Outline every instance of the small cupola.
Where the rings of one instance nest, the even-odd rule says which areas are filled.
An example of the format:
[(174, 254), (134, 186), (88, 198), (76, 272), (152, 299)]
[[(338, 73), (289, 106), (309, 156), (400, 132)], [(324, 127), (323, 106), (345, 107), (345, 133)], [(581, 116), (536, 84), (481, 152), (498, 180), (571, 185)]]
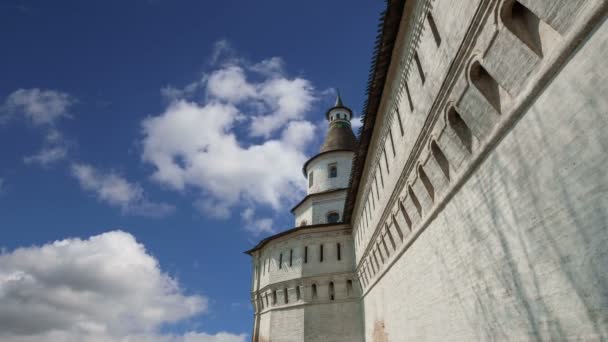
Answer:
[(350, 108), (344, 106), (339, 92), (338, 92), (334, 106), (327, 111), (326, 116), (327, 120), (331, 123), (338, 121), (344, 122), (350, 125), (350, 121), (352, 117), (352, 112)]

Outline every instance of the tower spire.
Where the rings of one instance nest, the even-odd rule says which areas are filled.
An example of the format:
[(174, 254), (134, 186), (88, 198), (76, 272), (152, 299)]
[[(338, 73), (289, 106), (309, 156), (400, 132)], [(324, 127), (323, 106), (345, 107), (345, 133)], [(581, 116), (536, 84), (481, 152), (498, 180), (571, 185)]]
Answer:
[(337, 94), (336, 101), (334, 107), (343, 107), (342, 99), (341, 98), (339, 88), (337, 88)]

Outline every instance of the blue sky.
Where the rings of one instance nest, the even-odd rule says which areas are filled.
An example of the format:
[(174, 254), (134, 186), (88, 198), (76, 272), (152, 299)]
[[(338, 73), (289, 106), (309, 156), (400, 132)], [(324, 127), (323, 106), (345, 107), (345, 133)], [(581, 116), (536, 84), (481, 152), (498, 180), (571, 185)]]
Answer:
[[(51, 311), (62, 317), (61, 323), (33, 323), (8, 332), (3, 339), (32, 338), (107, 340), (136, 336), (148, 341), (242, 341), (252, 328), (252, 311), (249, 304), (250, 258), (242, 253), (267, 234), (290, 228), (294, 224), (289, 210), (303, 193), (302, 162), (315, 153), (325, 130), (324, 113), (334, 100), (333, 88), (338, 86), (345, 102), (358, 114), (362, 106), (379, 14), (385, 2), (319, 1), (177, 1), (159, 0), (101, 1), (45, 1), (8, 0), (0, 3), (0, 39), (3, 43), (0, 72), (0, 290), (0, 314), (18, 321), (17, 310), (42, 319)], [(107, 303), (127, 298), (124, 309), (109, 308), (86, 314), (57, 301), (68, 289), (76, 302), (83, 303), (83, 293), (96, 293), (99, 301)], [(142, 298), (156, 298), (163, 304), (147, 302), (132, 292), (140, 283), (150, 291)], [(41, 305), (23, 309), (21, 295)], [(161, 314), (154, 318), (137, 316), (148, 309)], [(127, 314), (134, 321), (126, 325), (114, 319)], [(35, 311), (43, 305), (48, 311)]]

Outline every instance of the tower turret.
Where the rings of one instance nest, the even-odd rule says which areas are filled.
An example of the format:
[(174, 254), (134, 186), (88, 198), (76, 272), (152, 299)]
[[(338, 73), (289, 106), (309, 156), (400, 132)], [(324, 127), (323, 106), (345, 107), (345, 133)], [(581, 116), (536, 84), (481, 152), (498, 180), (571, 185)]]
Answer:
[(307, 180), (307, 196), (292, 209), (296, 219), (296, 225), (317, 224), (341, 221), (342, 214), (354, 153), (358, 143), (351, 127), (350, 121), (352, 117), (352, 110), (343, 104), (340, 94), (337, 94), (335, 105), (327, 110), (326, 115), (329, 125), (327, 134), (318, 154), (309, 159), (303, 166), (303, 172)]

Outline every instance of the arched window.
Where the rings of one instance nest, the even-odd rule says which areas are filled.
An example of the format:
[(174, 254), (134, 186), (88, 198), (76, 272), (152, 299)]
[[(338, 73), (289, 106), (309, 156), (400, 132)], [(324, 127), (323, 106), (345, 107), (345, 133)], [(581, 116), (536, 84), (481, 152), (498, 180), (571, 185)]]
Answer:
[(272, 294), (273, 304), (274, 305), (278, 304), (277, 303), (277, 295), (276, 290), (273, 290)]
[(284, 288), (284, 303), (287, 304), (289, 303), (288, 294), (288, 289), (286, 288)]
[(468, 152), (471, 153), (472, 151), (472, 135), (471, 131), (466, 123), (462, 118), (454, 107), (451, 107), (448, 112), (447, 116), (449, 125), (456, 134)]
[(336, 223), (339, 221), (340, 217), (338, 213), (336, 212), (331, 212), (327, 214), (327, 222), (330, 223)]
[(317, 299), (317, 286), (316, 284), (312, 284), (311, 288), (312, 294), (312, 298), (313, 300)]
[(336, 178), (337, 176), (337, 164), (335, 163), (333, 163), (328, 165), (328, 178)]
[(300, 287), (298, 284), (296, 287), (296, 300), (298, 300), (298, 302), (301, 298)]

